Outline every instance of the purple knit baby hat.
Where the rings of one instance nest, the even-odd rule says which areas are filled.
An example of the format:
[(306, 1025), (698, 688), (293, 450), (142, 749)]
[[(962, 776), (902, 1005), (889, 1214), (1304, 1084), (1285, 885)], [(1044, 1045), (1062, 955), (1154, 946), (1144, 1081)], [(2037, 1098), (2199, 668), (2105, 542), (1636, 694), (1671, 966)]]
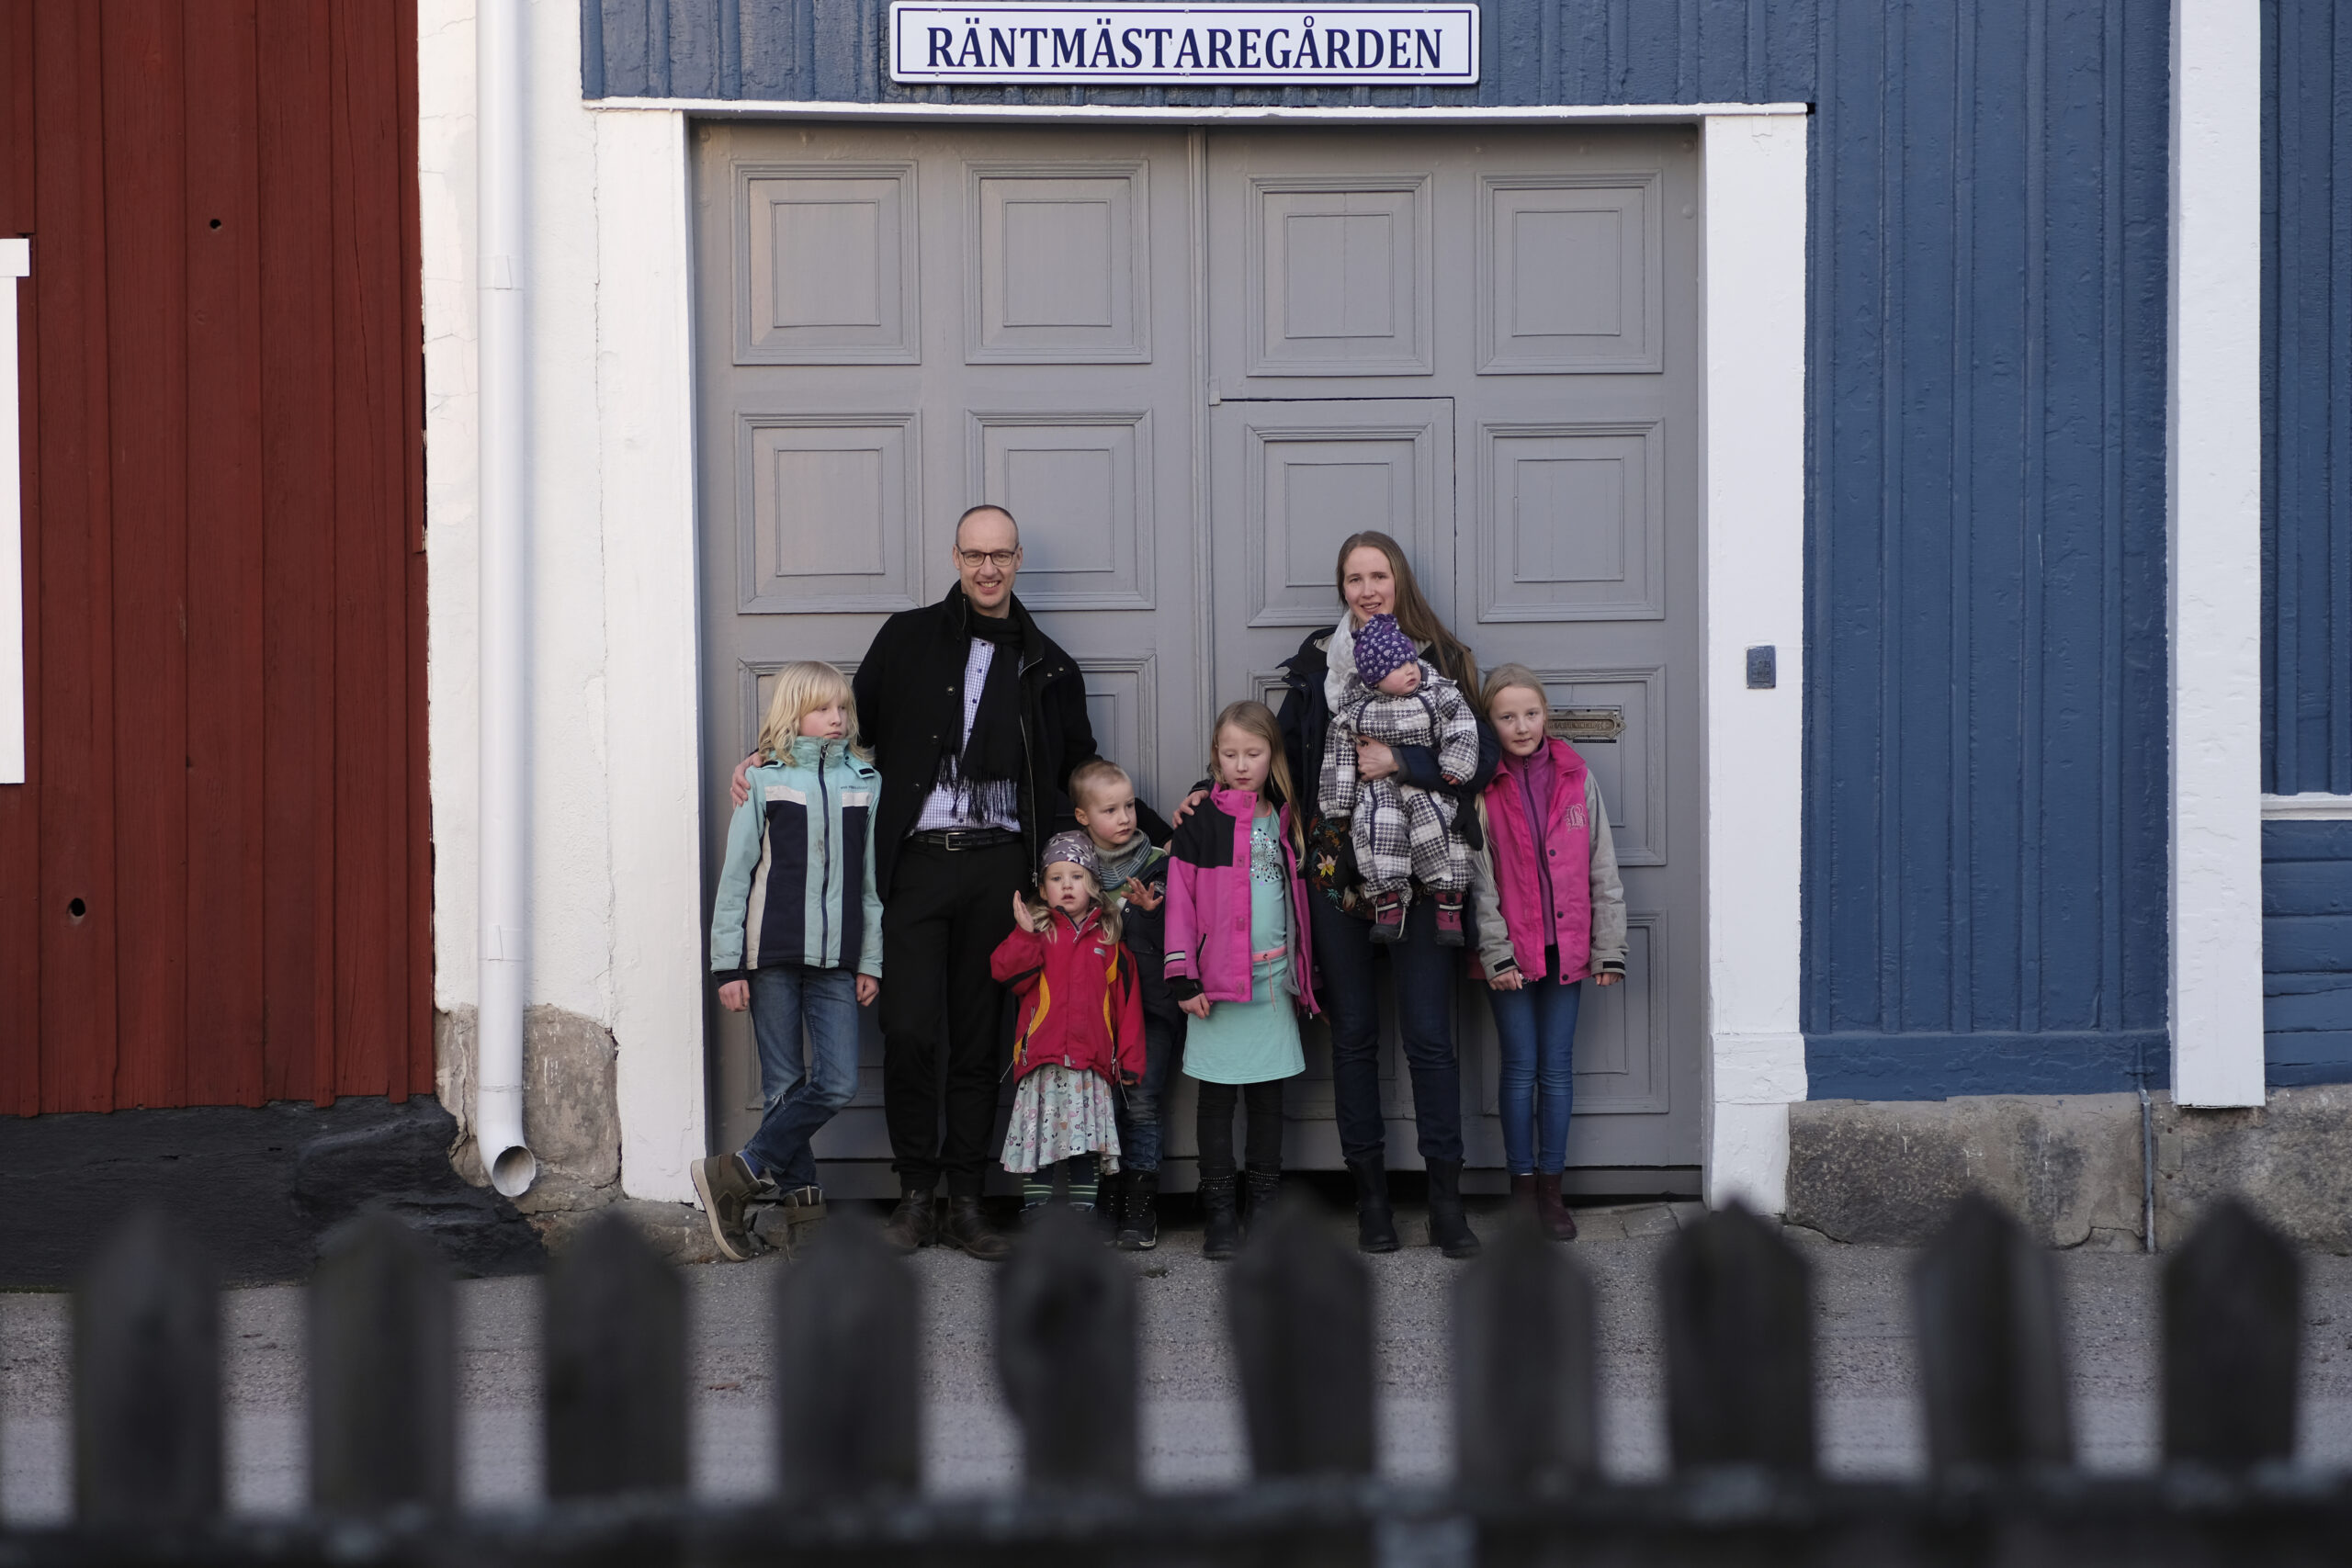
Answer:
[(1403, 632), (1393, 614), (1374, 615), (1357, 631), (1353, 646), (1357, 672), (1366, 686), (1376, 686), (1394, 671), (1417, 661), (1419, 654), (1411, 639)]

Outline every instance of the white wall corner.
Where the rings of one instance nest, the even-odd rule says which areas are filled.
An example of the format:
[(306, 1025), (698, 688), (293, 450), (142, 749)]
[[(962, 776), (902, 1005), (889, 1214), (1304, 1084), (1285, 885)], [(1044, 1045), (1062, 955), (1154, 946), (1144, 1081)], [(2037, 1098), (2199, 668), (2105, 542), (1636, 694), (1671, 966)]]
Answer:
[(2256, 0), (2173, 0), (2167, 548), (2170, 707), (2170, 1013), (2173, 1091), (2184, 1107), (2260, 1106), (2265, 1095), (2261, 927), (2260, 535), (2261, 22)]
[(21, 237), (0, 240), (0, 784), (24, 784), (28, 775), (28, 661), (25, 637), (21, 493), (21, 417), (17, 308), (18, 280), (30, 275), (30, 242)]
[[(1703, 1188), (1710, 1204), (1737, 1197), (1767, 1213), (1785, 1207), (1789, 1105), (1807, 1093), (1800, 1019), (1804, 635), (1804, 362), (1807, 120), (1801, 116), (1730, 112), (1704, 118), (1706, 472), (1705, 888), (1709, 1049), (1702, 1082)], [(1747, 684), (1747, 649), (1775, 649), (1776, 685), (1754, 690)]]
[(477, 1001), (479, 616), (477, 309), (473, 284), (476, 219), (476, 71), (473, 0), (418, 0), (418, 164), (425, 412), (428, 781), (434, 837), (435, 1006), (445, 1012)]
[(606, 645), (605, 722), (610, 740), (613, 1030), (616, 1042), (622, 1189), (630, 1197), (694, 1201), (689, 1165), (706, 1153), (706, 970), (702, 929), (694, 398), (692, 352), (692, 233), (686, 118), (682, 113), (652, 110), (595, 116), (599, 210), (596, 335)]

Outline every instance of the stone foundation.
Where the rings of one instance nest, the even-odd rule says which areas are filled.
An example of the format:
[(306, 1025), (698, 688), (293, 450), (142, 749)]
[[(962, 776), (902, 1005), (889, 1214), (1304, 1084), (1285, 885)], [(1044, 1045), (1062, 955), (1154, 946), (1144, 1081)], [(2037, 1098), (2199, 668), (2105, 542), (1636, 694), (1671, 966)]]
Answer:
[[(549, 1247), (560, 1249), (585, 1220), (617, 1203), (673, 1263), (716, 1261), (718, 1255), (700, 1210), (689, 1205), (626, 1198), (620, 1186), (620, 1132), (616, 1079), (616, 1044), (610, 1032), (592, 1020), (559, 1007), (531, 1007), (525, 1015), (525, 1139), (539, 1167), (533, 1187), (513, 1202)], [(488, 1187), (469, 1118), (474, 1105), (476, 1010), (466, 1006), (435, 1016), (436, 1085), (442, 1103), (451, 1108), (459, 1122), (448, 1156), (458, 1174), (475, 1187)]]
[[(2143, 1158), (2140, 1105), (2136, 1094), (1965, 1097), (1936, 1101), (1816, 1100), (1792, 1106), (1787, 1221), (1846, 1242), (1913, 1246), (1929, 1239), (1962, 1193), (1978, 1188), (2007, 1208), (2048, 1246), (2138, 1249), (2143, 1243)], [(2183, 1110), (2165, 1094), (2154, 1095), (2156, 1232), (2160, 1248), (2178, 1243), (2216, 1199), (2233, 1192), (2301, 1246), (2339, 1255), (2352, 1249), (2352, 1085), (2273, 1089), (2266, 1108), (2238, 1111)]]

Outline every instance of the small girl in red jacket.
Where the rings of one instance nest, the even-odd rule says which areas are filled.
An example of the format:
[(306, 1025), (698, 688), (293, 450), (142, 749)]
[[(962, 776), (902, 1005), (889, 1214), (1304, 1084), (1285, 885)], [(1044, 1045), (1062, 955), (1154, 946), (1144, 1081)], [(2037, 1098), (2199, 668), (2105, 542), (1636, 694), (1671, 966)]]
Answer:
[(1018, 1082), (1001, 1160), (1005, 1170), (1023, 1175), (1023, 1221), (1034, 1218), (1051, 1195), (1057, 1166), (1065, 1174), (1071, 1207), (1092, 1212), (1102, 1177), (1119, 1169), (1114, 1084), (1139, 1085), (1145, 1066), (1144, 1014), (1135, 963), (1121, 942), (1118, 906), (1102, 891), (1100, 855), (1085, 832), (1056, 834), (1041, 857), (1043, 908), (1017, 892), (1014, 897), (1015, 929), (991, 955), (991, 974), (1020, 998), (1012, 1068)]

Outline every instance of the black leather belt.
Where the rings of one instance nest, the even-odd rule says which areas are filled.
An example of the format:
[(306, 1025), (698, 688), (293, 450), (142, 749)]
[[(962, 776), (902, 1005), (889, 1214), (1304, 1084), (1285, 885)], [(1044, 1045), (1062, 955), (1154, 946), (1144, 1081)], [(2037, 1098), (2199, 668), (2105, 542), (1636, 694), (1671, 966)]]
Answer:
[(1021, 835), (1013, 831), (999, 828), (919, 830), (910, 835), (914, 841), (953, 852), (975, 851), (1016, 844), (1021, 841)]

